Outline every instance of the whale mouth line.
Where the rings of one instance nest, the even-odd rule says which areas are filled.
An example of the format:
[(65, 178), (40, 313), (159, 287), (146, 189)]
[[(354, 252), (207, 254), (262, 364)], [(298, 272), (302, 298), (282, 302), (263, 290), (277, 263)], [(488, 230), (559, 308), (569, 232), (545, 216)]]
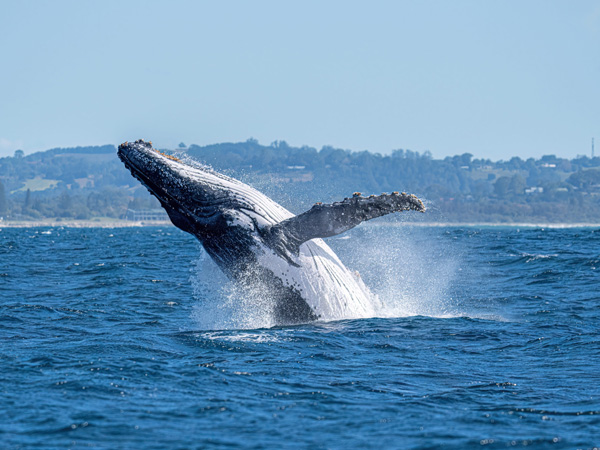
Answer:
[[(131, 171), (132, 175), (140, 181), (140, 182), (154, 193), (154, 195), (158, 197), (159, 193), (158, 188), (145, 173), (132, 162), (124, 155), (120, 152), (119, 156), (122, 161), (126, 167)], [(173, 198), (170, 194), (166, 192), (163, 192), (164, 195)]]
[(139, 180), (161, 203), (165, 204), (174, 209), (177, 208), (178, 212), (190, 215), (189, 211), (186, 210), (176, 198), (167, 191), (159, 188), (156, 184), (152, 182), (150, 177), (148, 176), (132, 162), (123, 153), (119, 152), (119, 156), (125, 166), (129, 169), (133, 176)]
[(197, 211), (191, 212), (184, 204), (171, 194), (168, 190), (161, 188), (140, 168), (128, 158), (123, 153), (119, 152), (119, 157), (126, 167), (132, 174), (143, 185), (159, 200), (168, 213), (168, 208), (172, 209), (192, 219), (197, 222), (207, 221), (216, 215), (219, 204), (219, 202), (214, 202), (204, 205), (202, 209), (209, 211), (200, 213)]

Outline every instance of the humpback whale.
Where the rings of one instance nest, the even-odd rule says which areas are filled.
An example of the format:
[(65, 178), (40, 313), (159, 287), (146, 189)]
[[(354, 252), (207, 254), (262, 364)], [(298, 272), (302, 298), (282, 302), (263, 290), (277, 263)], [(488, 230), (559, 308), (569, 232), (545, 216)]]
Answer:
[(118, 147), (118, 156), (135, 177), (157, 198), (175, 226), (197, 238), (208, 253), (228, 278), (250, 289), (260, 286), (260, 293), (274, 302), (272, 314), (276, 325), (306, 323), (320, 318), (341, 319), (372, 316), (375, 312), (374, 297), (356, 272), (350, 271), (322, 239), (340, 234), (365, 221), (394, 212), (413, 210), (424, 213), (425, 206), (416, 196), (398, 192), (366, 197), (358, 193), (341, 201), (328, 204), (317, 203), (306, 212), (295, 215), (252, 187), (208, 168), (189, 164), (153, 148), (151, 142), (138, 140), (132, 143), (125, 142)]

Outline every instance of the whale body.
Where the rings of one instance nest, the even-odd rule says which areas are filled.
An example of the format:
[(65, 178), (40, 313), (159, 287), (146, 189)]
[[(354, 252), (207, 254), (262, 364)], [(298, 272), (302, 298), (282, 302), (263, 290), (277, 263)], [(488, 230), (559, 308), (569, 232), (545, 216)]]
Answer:
[(177, 158), (153, 149), (151, 142), (139, 141), (121, 144), (118, 149), (118, 156), (135, 177), (157, 198), (175, 226), (195, 236), (226, 276), (247, 289), (259, 289), (260, 293), (274, 302), (272, 314), (276, 325), (304, 323), (323, 318), (330, 320), (373, 316), (375, 312), (375, 299), (358, 274), (348, 269), (322, 239), (340, 234), (367, 220), (394, 212), (411, 210), (425, 212), (424, 204), (415, 196), (397, 192), (377, 196), (363, 197), (357, 192), (350, 198), (330, 204), (316, 204), (309, 210), (296, 216), (271, 199), (248, 185), (207, 168), (184, 163)]

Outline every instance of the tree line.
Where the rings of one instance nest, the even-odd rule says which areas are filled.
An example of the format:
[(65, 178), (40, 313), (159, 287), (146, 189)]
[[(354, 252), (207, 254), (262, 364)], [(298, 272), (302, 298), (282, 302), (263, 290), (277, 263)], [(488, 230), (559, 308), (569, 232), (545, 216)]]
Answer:
[[(432, 211), (420, 220), (508, 222), (525, 221), (581, 222), (600, 220), (600, 158), (580, 157), (569, 159), (548, 155), (538, 159), (513, 157), (506, 161), (494, 161), (475, 158), (468, 153), (436, 160), (430, 153), (399, 149), (385, 155), (365, 151), (357, 152), (325, 146), (318, 150), (311, 147), (294, 147), (281, 140), (265, 146), (252, 138), (244, 142), (218, 144), (203, 146), (181, 144), (176, 151), (184, 158), (191, 158), (253, 185), (297, 214), (317, 201), (328, 202), (337, 200), (358, 191), (366, 194), (396, 191), (412, 192), (425, 199)], [(114, 145), (98, 147), (60, 148), (26, 155), (18, 150), (13, 157), (0, 158), (0, 218), (22, 220), (48, 218), (88, 219), (98, 217), (121, 218), (128, 209), (154, 209), (160, 206), (131, 175), (117, 158)]]

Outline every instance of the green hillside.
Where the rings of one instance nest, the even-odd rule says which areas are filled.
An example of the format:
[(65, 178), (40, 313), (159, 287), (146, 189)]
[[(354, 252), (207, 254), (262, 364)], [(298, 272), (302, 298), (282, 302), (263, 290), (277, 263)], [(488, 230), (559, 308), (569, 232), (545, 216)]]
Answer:
[[(316, 201), (329, 202), (348, 196), (357, 190), (366, 194), (396, 191), (413, 192), (426, 201), (430, 211), (418, 220), (461, 222), (600, 222), (600, 158), (579, 157), (569, 160), (550, 155), (537, 159), (522, 160), (516, 156), (507, 161), (494, 161), (473, 158), (469, 153), (435, 160), (428, 152), (421, 154), (407, 150), (397, 150), (388, 155), (350, 151), (326, 146), (319, 150), (308, 147), (292, 147), (281, 141), (265, 146), (250, 138), (247, 142), (216, 144), (202, 147), (193, 145), (184, 151), (190, 157), (255, 186), (294, 212), (300, 212)], [(128, 209), (144, 210), (158, 208), (158, 204), (124, 167), (117, 157), (115, 146), (109, 145), (98, 147), (59, 148), (27, 155), (17, 151), (13, 157), (0, 158), (0, 216), (7, 220), (33, 220), (43, 218), (90, 219), (96, 217), (123, 218)]]

